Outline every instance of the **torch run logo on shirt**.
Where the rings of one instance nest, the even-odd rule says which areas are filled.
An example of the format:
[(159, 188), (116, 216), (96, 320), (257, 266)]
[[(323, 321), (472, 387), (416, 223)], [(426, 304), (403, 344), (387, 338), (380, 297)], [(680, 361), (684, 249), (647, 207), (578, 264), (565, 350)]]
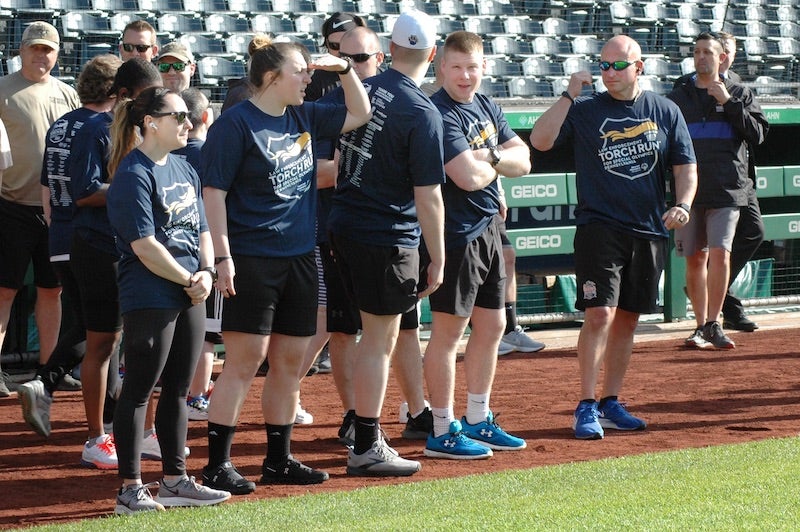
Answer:
[(276, 138), (269, 138), (267, 145), (268, 155), (273, 162), (275, 166), (269, 177), (276, 195), (286, 200), (298, 199), (310, 189), (312, 181), (311, 176), (314, 161), (312, 152), (311, 135), (307, 132), (302, 133), (286, 134)]
[(609, 118), (604, 121), (599, 131), (603, 144), (597, 153), (606, 171), (624, 178), (633, 180), (647, 175), (658, 162), (660, 143), (658, 139), (658, 127), (650, 118), (638, 119), (633, 118), (613, 119)]

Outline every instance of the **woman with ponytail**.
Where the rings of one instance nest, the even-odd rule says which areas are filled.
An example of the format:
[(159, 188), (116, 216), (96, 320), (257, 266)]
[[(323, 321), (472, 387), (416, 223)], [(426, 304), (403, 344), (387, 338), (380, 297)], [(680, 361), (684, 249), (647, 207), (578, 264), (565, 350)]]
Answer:
[[(239, 412), (259, 366), (267, 358), (270, 368), (264, 380), (262, 400), (267, 446), (260, 482), (274, 484), (314, 484), (327, 480), (328, 474), (304, 465), (290, 454), (291, 431), (298, 402), (303, 356), (316, 329), (317, 279), (314, 255), (316, 208), (316, 155), (314, 145), (318, 139), (332, 139), (367, 122), (372, 115), (365, 91), (349, 61), (328, 54), (312, 61), (304, 46), (291, 42), (276, 42), (259, 34), (250, 44), (249, 81), (253, 88), (253, 96), (229, 109), (211, 126), (201, 157), (204, 192), (219, 274), (216, 287), (224, 296), (222, 331), (226, 345), (226, 363), (215, 385), (214, 397), (209, 407), (209, 462), (203, 472), (203, 484), (239, 494), (251, 493), (256, 485), (239, 474), (231, 461), (230, 452)], [(338, 73), (345, 96), (345, 105), (303, 102), (313, 69)]]
[[(108, 213), (121, 257), (118, 278), (119, 294), (125, 334), (126, 372), (114, 419), (114, 429), (122, 488), (117, 495), (115, 513), (126, 514), (151, 510), (163, 510), (165, 506), (195, 506), (216, 504), (228, 499), (231, 493), (201, 486), (186, 474), (184, 450), (187, 430), (186, 398), (204, 336), (205, 301), (216, 278), (213, 262), (213, 250), (202, 201), (198, 175), (185, 160), (170, 154), (174, 150), (185, 146), (192, 125), (187, 118), (187, 106), (180, 96), (163, 87), (153, 87), (143, 90), (136, 99), (123, 101), (117, 107), (111, 129), (113, 149), (109, 162), (109, 171), (113, 178), (107, 194)], [(162, 454), (163, 481), (143, 485), (141, 478), (141, 448), (147, 402), (160, 376), (162, 386), (155, 422)], [(157, 486), (159, 494), (154, 501), (148, 488)]]

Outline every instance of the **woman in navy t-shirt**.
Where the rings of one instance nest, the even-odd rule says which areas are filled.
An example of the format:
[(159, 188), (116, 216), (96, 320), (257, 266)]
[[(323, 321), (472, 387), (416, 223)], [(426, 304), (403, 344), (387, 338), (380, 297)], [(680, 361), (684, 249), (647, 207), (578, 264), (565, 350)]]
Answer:
[[(136, 99), (118, 105), (112, 127), (112, 149), (108, 173), (114, 176), (107, 195), (107, 210), (121, 257), (118, 278), (126, 351), (126, 373), (114, 420), (114, 431), (123, 486), (117, 497), (115, 513), (125, 514), (178, 505), (186, 506), (215, 504), (226, 500), (231, 494), (197, 485), (186, 473), (184, 451), (187, 429), (186, 398), (204, 336), (205, 308), (202, 304), (208, 296), (216, 276), (212, 263), (213, 250), (200, 193), (198, 173), (184, 160), (169, 153), (185, 145), (192, 125), (187, 119), (187, 107), (179, 95), (161, 87), (145, 89)], [(155, 502), (141, 481), (140, 460), (144, 419), (148, 401), (160, 375), (162, 386), (156, 417), (156, 426), (162, 453), (163, 479)], [(144, 140), (134, 149), (137, 135)]]
[[(363, 124), (370, 118), (370, 105), (357, 74), (344, 59), (326, 55), (312, 62), (304, 46), (293, 43), (273, 43), (267, 36), (256, 36), (250, 44), (250, 79), (254, 96), (226, 110), (210, 129), (201, 157), (205, 200), (216, 253), (215, 263), (220, 274), (217, 288), (225, 297), (222, 328), (226, 346), (226, 362), (209, 407), (209, 462), (203, 473), (203, 484), (243, 495), (256, 489), (253, 483), (242, 477), (230, 461), (230, 449), (240, 409), (258, 367), (267, 356), (270, 368), (264, 383), (262, 406), (268, 443), (261, 479), (263, 483), (308, 484), (321, 482), (329, 478), (326, 472), (314, 470), (293, 459), (289, 451), (291, 432), (298, 401), (303, 356), (316, 329), (317, 277), (314, 258), (316, 206), (316, 157), (314, 145), (318, 139), (334, 138)], [(304, 102), (305, 91), (310, 82), (312, 68), (339, 73), (347, 105)]]

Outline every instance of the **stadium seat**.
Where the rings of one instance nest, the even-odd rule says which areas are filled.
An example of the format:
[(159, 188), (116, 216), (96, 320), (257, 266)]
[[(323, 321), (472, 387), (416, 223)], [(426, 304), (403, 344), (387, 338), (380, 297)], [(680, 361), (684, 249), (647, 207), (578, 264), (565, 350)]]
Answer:
[(272, 0), (272, 5), (273, 11), (282, 13), (291, 14), (314, 13), (318, 11), (314, 0)]
[(263, 33), (281, 34), (286, 33), (291, 33), (295, 32), (294, 21), (290, 18), (274, 14), (259, 14), (251, 18), (251, 27), (254, 32)]
[(577, 36), (572, 41), (572, 50), (574, 54), (581, 55), (593, 58), (599, 56), (604, 42), (592, 36)]
[(680, 61), (679, 66), (680, 64), (681, 75), (691, 74), (691, 73), (695, 72), (695, 68), (694, 61), (693, 57), (686, 57)]
[(239, 12), (231, 8), (227, 0), (199, 0), (199, 7), (195, 7), (196, 4), (190, 4), (189, 7), (191, 7), (195, 10), (198, 10), (203, 13), (222, 13)]
[(508, 80), (508, 89), (510, 97), (552, 97), (553, 95), (551, 82), (532, 79), (524, 77), (515, 77)]
[(528, 54), (532, 53), (530, 43), (507, 36), (499, 36), (488, 40), (492, 55), (493, 54), (513, 55), (522, 54)]
[(465, 30), (465, 21), (447, 16), (437, 16), (432, 17), (436, 24), (436, 32), (441, 35), (447, 35), (455, 31)]
[(197, 70), (200, 83), (204, 85), (218, 85), (224, 83), (224, 81), (230, 78), (239, 78), (245, 76), (245, 66), (243, 62), (237, 61), (233, 61), (222, 58), (214, 57), (204, 57), (197, 61)]
[(507, 0), (476, 0), (477, 13), (481, 15), (502, 16), (510, 16), (515, 14), (514, 6)]
[(229, 8), (231, 11), (235, 11), (241, 13), (246, 13), (252, 16), (272, 11), (272, 4), (270, 0), (228, 0)]
[(505, 98), (509, 97), (509, 92), (508, 83), (504, 80), (484, 77), (478, 90), (478, 92), (492, 98)]
[(184, 34), (178, 40), (184, 43), (187, 47), (197, 57), (213, 56), (222, 57), (229, 59), (235, 59), (238, 53), (228, 51), (226, 44), (226, 40), (214, 37), (210, 37), (205, 34)]
[(552, 37), (542, 36), (537, 36), (532, 42), (532, 51), (534, 54), (546, 56), (552, 58), (572, 55), (572, 49), (570, 43), (567, 41), (560, 41)]
[(62, 13), (66, 13), (72, 11), (89, 11), (96, 9), (91, 0), (47, 0), (46, 4), (49, 9), (52, 9)]
[(668, 79), (672, 80), (680, 77), (681, 73), (680, 65), (661, 58), (653, 57), (644, 59), (644, 73), (647, 75), (652, 75), (664, 79)]
[(776, 17), (779, 22), (787, 21), (794, 22), (800, 20), (800, 10), (797, 6), (793, 5), (781, 5), (776, 8)]
[(325, 14), (318, 13), (316, 14), (304, 14), (295, 18), (294, 21), (296, 31), (304, 33), (321, 35), (323, 23), (328, 16)]
[(236, 14), (224, 13), (212, 13), (205, 16), (206, 30), (212, 32), (226, 36), (236, 33), (245, 33), (251, 31), (250, 21), (247, 17)]
[(516, 17), (504, 17), (505, 27), (505, 33), (523, 36), (538, 35), (542, 35), (543, 33), (541, 21), (525, 17)]
[(110, 19), (103, 14), (99, 14), (95, 12), (75, 11), (61, 16), (62, 37), (83, 37), (88, 35), (113, 36), (119, 36), (119, 32), (113, 29), (110, 24)]
[(248, 54), (248, 46), (255, 34), (253, 33), (238, 33), (231, 35), (225, 39), (227, 51), (235, 54), (240, 58), (245, 58)]
[(563, 72), (561, 64), (542, 57), (527, 57), (522, 63), (523, 74), (526, 76), (539, 79), (558, 77), (563, 76)]
[(672, 89), (673, 83), (659, 79), (657, 76), (641, 75), (638, 79), (638, 84), (641, 89), (650, 91), (660, 95), (667, 95)]
[(581, 31), (577, 24), (572, 23), (568, 23), (565, 19), (557, 17), (547, 17), (542, 23), (543, 35), (548, 36), (570, 38), (580, 35)]
[(360, 11), (360, 8), (355, 0), (317, 0), (316, 3), (318, 11), (323, 13), (346, 12), (355, 13)]
[(92, 0), (93, 9), (99, 10), (107, 13), (116, 13), (129, 11), (132, 12), (138, 12), (140, 9), (138, 0)]
[(581, 71), (586, 71), (590, 72), (594, 75), (599, 75), (599, 67), (597, 63), (580, 57), (569, 57), (564, 60), (562, 64), (563, 72), (563, 76), (570, 76), (574, 73)]
[[(382, 15), (393, 14), (400, 15), (400, 7), (398, 3), (393, 2), (386, 0), (360, 0), (359, 4), (360, 8), (360, 12), (365, 14)], [(452, 13), (444, 11), (447, 15)]]
[(478, 14), (477, 9), (474, 3), (469, 3), (458, 0), (440, 0), (439, 7), (440, 14), (443, 14), (459, 16), (469, 16)]
[(109, 17), (109, 23), (111, 28), (121, 33), (127, 24), (135, 20), (145, 20), (155, 28), (157, 28), (157, 21), (151, 13), (134, 12), (128, 11), (124, 11), (122, 12), (118, 12)]
[(494, 18), (490, 18), (483, 16), (470, 16), (465, 18), (464, 23), (464, 29), (482, 36), (504, 34), (506, 33), (504, 22), (500, 19)]
[(492, 77), (498, 77), (521, 76), (523, 72), (521, 64), (518, 62), (508, 60), (498, 57), (487, 57), (485, 74)]
[(183, 13), (187, 12), (186, 6), (184, 4), (183, 0), (139, 0), (139, 8), (142, 10), (158, 14), (169, 13)]
[(175, 35), (186, 33), (199, 33), (207, 31), (204, 24), (204, 19), (197, 14), (191, 13), (177, 13), (167, 12), (158, 17), (158, 22), (157, 27), (158, 31)]
[(785, 21), (780, 23), (779, 28), (779, 33), (780, 37), (789, 38), (793, 38), (797, 39), (800, 38), (800, 26), (795, 22), (789, 21)]

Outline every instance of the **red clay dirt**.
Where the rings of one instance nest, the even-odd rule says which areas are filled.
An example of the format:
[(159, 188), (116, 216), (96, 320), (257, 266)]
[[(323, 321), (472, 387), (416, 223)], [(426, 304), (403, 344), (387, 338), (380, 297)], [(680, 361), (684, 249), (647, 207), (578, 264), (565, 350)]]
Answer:
[[(394, 379), (390, 377), (383, 426), (392, 444), (404, 457), (422, 460), (423, 470), (409, 479), (374, 479), (350, 477), (345, 474), (346, 450), (335, 440), (342, 414), (331, 375), (317, 375), (304, 380), (302, 387), (303, 406), (315, 416), (314, 425), (294, 429), (292, 451), (301, 461), (330, 472), (330, 481), (318, 486), (289, 487), (259, 486), (254, 494), (234, 499), (238, 501), (335, 491), (474, 474), (693, 447), (700, 447), (798, 435), (800, 418), (800, 329), (783, 329), (735, 335), (739, 347), (732, 351), (693, 351), (682, 349), (680, 340), (654, 341), (636, 344), (622, 399), (632, 412), (650, 423), (646, 431), (631, 433), (608, 431), (604, 441), (576, 441), (570, 428), (577, 399), (577, 363), (574, 349), (550, 350), (531, 355), (513, 354), (500, 358), (491, 404), (503, 428), (528, 440), (528, 448), (519, 452), (496, 452), (493, 458), (483, 461), (455, 461), (427, 459), (422, 455), (423, 442), (402, 440), (397, 415), (399, 396)], [(23, 421), (17, 397), (0, 400), (0, 528), (22, 527), (109, 515), (113, 511), (115, 491), (120, 484), (115, 472), (81, 468), (78, 460), (86, 436), (81, 393), (57, 393), (52, 412), (53, 433), (48, 440), (33, 433)], [(257, 481), (265, 448), (265, 433), (260, 412), (261, 379), (257, 379), (245, 404), (233, 448), (234, 462), (246, 476)], [(207, 455), (204, 422), (190, 422), (188, 472), (199, 477)], [(456, 415), (463, 413), (465, 398), (463, 372), (459, 358), (456, 404)], [(144, 482), (160, 479), (160, 463), (143, 462)]]

